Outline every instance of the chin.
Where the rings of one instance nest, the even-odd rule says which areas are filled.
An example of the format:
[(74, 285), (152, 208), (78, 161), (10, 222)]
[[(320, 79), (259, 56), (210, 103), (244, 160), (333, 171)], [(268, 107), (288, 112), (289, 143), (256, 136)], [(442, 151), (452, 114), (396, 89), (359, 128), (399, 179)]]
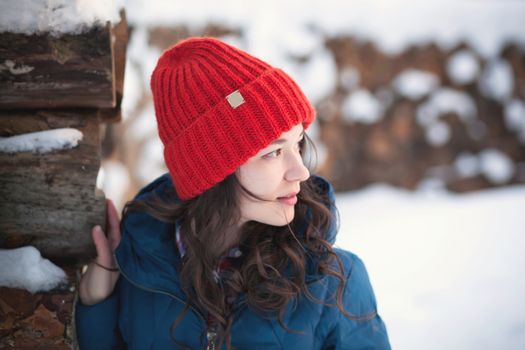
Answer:
[(251, 221), (262, 223), (268, 225), (274, 226), (278, 226), (278, 227), (287, 225), (292, 222), (295, 216), (295, 206), (288, 206), (284, 207), (281, 205), (277, 206), (273, 205), (271, 206), (253, 206), (244, 212), (242, 216), (244, 222)]
[(286, 217), (284, 216), (282, 212), (276, 215), (268, 216), (269, 217), (260, 218), (259, 220), (255, 220), (262, 223), (273, 226), (284, 226), (289, 224), (293, 221), (295, 214), (295, 209), (294, 211), (293, 209), (286, 212)]

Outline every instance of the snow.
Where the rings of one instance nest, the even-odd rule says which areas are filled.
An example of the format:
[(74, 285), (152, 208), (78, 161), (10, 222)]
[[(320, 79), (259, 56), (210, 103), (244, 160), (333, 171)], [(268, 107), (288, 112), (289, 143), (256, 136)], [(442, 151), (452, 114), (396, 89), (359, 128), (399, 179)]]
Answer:
[(164, 163), (163, 152), (164, 148), (159, 138), (152, 138), (147, 140), (137, 156), (137, 160), (134, 171), (138, 178), (145, 183), (152, 180), (165, 173), (166, 169)]
[(342, 108), (344, 120), (349, 123), (359, 122), (360, 123), (371, 124), (376, 122), (382, 118), (383, 114), (383, 107), (380, 101), (366, 89), (357, 89), (359, 90), (352, 91), (344, 100)]
[(347, 90), (351, 90), (357, 87), (360, 81), (360, 72), (354, 67), (345, 67), (340, 73), (339, 77), (341, 86)]
[(446, 64), (446, 70), (448, 75), (452, 81), (458, 84), (462, 84), (462, 85), (471, 83), (476, 80), (480, 70), (480, 65), (476, 56), (472, 51), (467, 49), (462, 50), (457, 52), (449, 58)]
[(440, 115), (448, 113), (456, 113), (465, 123), (471, 120), (477, 115), (477, 108), (471, 96), (464, 92), (448, 88), (439, 88), (434, 91), (428, 100), (423, 103), (418, 107), (417, 114), (418, 123), (423, 126), (430, 124), (438, 119)]
[(417, 100), (429, 94), (439, 86), (440, 82), (439, 77), (432, 73), (414, 69), (408, 69), (395, 76), (393, 83), (394, 87), (397, 93), (412, 100)]
[(525, 145), (525, 102), (521, 100), (515, 99), (509, 102), (505, 103), (504, 109), (504, 113), (505, 123), (507, 128), (516, 132), (521, 143)]
[(478, 158), (475, 154), (468, 152), (461, 152), (457, 157), (454, 162), (454, 167), (459, 175), (464, 178), (475, 177), (480, 173), (480, 163)]
[(383, 185), (374, 185), (360, 191), (337, 194), (337, 205), (340, 211), (341, 223), (336, 245), (351, 250), (364, 260), (377, 296), (379, 311), (386, 323), (393, 349), (414, 350), (460, 349), (465, 350), (521, 350), (525, 341), (525, 298), (525, 279), (523, 275), (525, 237), (523, 233), (523, 209), (525, 205), (525, 186), (516, 186), (458, 195), (438, 190), (427, 192), (410, 192)]
[(151, 98), (146, 104), (141, 112), (137, 117), (132, 120), (130, 118), (127, 130), (128, 136), (137, 141), (149, 136), (157, 136), (157, 125), (155, 117), (155, 111), (153, 101)]
[[(130, 84), (124, 86), (123, 104), (130, 102), (124, 101), (128, 98), (126, 89), (132, 89), (137, 88), (142, 90), (140, 91), (150, 93), (150, 78), (152, 73), (161, 54), (160, 49), (148, 45), (149, 35), (145, 28), (139, 27), (134, 30), (129, 42), (126, 54), (128, 62), (130, 61), (140, 65), (136, 69), (142, 72), (137, 78), (141, 77), (142, 84), (139, 86), (134, 86)], [(126, 68), (125, 79), (127, 79), (128, 71)], [(135, 72), (129, 73), (134, 74)]]
[(67, 277), (64, 271), (48, 260), (43, 258), (38, 250), (31, 246), (27, 246), (15, 249), (0, 249), (0, 286), (4, 287), (25, 289), (33, 293), (41, 291), (49, 291), (55, 288), (62, 287), (67, 284)]
[(138, 68), (136, 66), (128, 57), (126, 63), (124, 85), (124, 93), (125, 97), (122, 101), (121, 107), (123, 119), (126, 120), (129, 115), (138, 107), (139, 102), (142, 97), (143, 91), (141, 87), (143, 83), (141, 79), (141, 75)]
[(454, 169), (459, 176), (465, 178), (474, 177), (478, 175), (482, 175), (488, 180), (495, 185), (501, 185), (506, 183), (513, 178), (517, 170), (517, 168), (513, 161), (506, 154), (499, 150), (491, 148), (487, 148), (476, 154), (469, 152), (461, 152), (456, 158), (453, 164)]
[(92, 26), (97, 25), (105, 25), (106, 21), (117, 22), (121, 19), (118, 13), (119, 9), (123, 7), (123, 0), (112, 1), (98, 0), (4, 0), (2, 4), (2, 11), (0, 11), (0, 32), (7, 32), (31, 34), (44, 32), (48, 32), (55, 35), (63, 33), (79, 33)]
[(499, 185), (507, 183), (513, 176), (515, 172), (515, 166), (512, 160), (504, 153), (496, 149), (484, 149), (479, 155), (481, 172), (488, 180), (495, 184), (499, 184)]
[(35, 68), (30, 66), (24, 65), (23, 64), (17, 65), (15, 61), (9, 60), (5, 60), (3, 64), (0, 63), (0, 73), (4, 70), (8, 70), (12, 75), (17, 75), (26, 74), (30, 72)]
[[(336, 35), (343, 32), (376, 42), (384, 52), (397, 53), (410, 45), (427, 42), (431, 38), (436, 40), (441, 46), (450, 48), (463, 40), (471, 44), (484, 55), (489, 56), (499, 51), (503, 42), (507, 39), (514, 39), (524, 43), (523, 24), (525, 16), (525, 3), (518, 1), (428, 0), (423, 2), (416, 0), (328, 0), (321, 2), (313, 0), (269, 0), (262, 2), (247, 2), (240, 0), (225, 0), (220, 2), (209, 0), (193, 0), (190, 7), (185, 2), (166, 1), (129, 0), (126, 4), (130, 23), (141, 25), (162, 25), (189, 24), (191, 31), (204, 27), (209, 21), (235, 27), (240, 26), (243, 32), (249, 35), (248, 50), (258, 53), (269, 51), (259, 51), (254, 47), (273, 45), (289, 32), (301, 33), (312, 27), (329, 35)], [(297, 43), (296, 45), (302, 50), (302, 44)]]
[(436, 147), (444, 145), (450, 140), (451, 132), (450, 128), (445, 122), (441, 121), (435, 121), (428, 125), (425, 130), (425, 134), (427, 142), (431, 145)]
[(477, 109), (472, 97), (463, 92), (449, 88), (437, 88), (431, 95), (429, 99), (419, 105), (416, 111), (416, 117), (418, 124), (424, 128), (427, 141), (432, 145), (437, 146), (444, 145), (450, 138), (450, 127), (445, 123), (439, 119), (440, 116), (449, 113), (455, 113), (465, 123), (470, 134), (474, 137), (479, 137), (484, 129), (475, 118), (477, 113)]
[(480, 91), (486, 96), (502, 102), (507, 100), (510, 98), (513, 91), (514, 85), (513, 71), (509, 63), (502, 59), (499, 59), (489, 62), (482, 73), (479, 83)]
[(23, 134), (7, 137), (0, 137), (0, 152), (8, 153), (27, 152), (33, 152), (42, 154), (60, 150), (69, 149), (76, 147), (83, 137), (82, 131), (72, 128), (60, 128), (43, 131)]
[(432, 176), (428, 176), (420, 181), (417, 187), (417, 191), (420, 193), (424, 194), (428, 194), (430, 196), (436, 193), (440, 193), (438, 192), (446, 189), (446, 185), (444, 180), (440, 178)]
[(303, 91), (314, 104), (318, 102), (324, 97), (332, 93), (335, 89), (337, 81), (337, 68), (332, 54), (326, 49), (319, 48), (315, 50), (313, 56), (309, 58), (306, 63), (284, 62), (280, 66), (293, 78)]
[(319, 45), (320, 41), (319, 33), (304, 26), (299, 26), (295, 27), (291, 27), (289, 31), (282, 32), (280, 36), (279, 47), (279, 51), (286, 51), (293, 56), (302, 57), (308, 56), (314, 54), (316, 50), (320, 49)]
[(121, 162), (112, 160), (103, 161), (98, 173), (96, 186), (103, 191), (105, 196), (112, 199), (116, 207), (120, 211), (124, 206), (126, 199), (126, 192), (131, 184), (130, 176), (128, 170)]

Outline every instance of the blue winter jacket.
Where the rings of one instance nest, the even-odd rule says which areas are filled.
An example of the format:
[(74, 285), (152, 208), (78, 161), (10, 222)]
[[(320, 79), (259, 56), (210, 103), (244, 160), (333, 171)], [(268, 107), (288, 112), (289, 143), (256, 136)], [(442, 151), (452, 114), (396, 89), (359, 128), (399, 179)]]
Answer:
[[(169, 335), (192, 349), (202, 349), (206, 343), (205, 334), (206, 325), (205, 318), (196, 307), (192, 307), (175, 329), (171, 330), (172, 323), (183, 309), (186, 298), (181, 286), (177, 269), (180, 263), (180, 257), (174, 241), (174, 224), (162, 222), (145, 213), (133, 212), (126, 217), (123, 223), (122, 239), (115, 253), (116, 261), (122, 273), (112, 295), (100, 303), (90, 306), (77, 303), (75, 313), (77, 337), (81, 350), (126, 349), (180, 349)], [(337, 307), (313, 302), (304, 296), (288, 307), (284, 318), (286, 326), (297, 332), (291, 332), (284, 330), (276, 319), (261, 316), (246, 305), (245, 298), (242, 294), (234, 304), (235, 318), (232, 328), (232, 346), (236, 349), (360, 349), (390, 349), (386, 328), (377, 311), (375, 297), (363, 262), (355, 255), (347, 251), (335, 249), (342, 261), (347, 281), (344, 291), (344, 305), (347, 311), (356, 317), (346, 318)], [(306, 279), (311, 292), (318, 298), (333, 304), (332, 293), (336, 290), (337, 280), (333, 277), (310, 274)], [(174, 192), (170, 176), (165, 174), (140, 191), (136, 198), (145, 199), (154, 192), (161, 195), (167, 191)], [(334, 210), (334, 197), (331, 185), (321, 177), (314, 177), (317, 184), (328, 193)], [(327, 231), (326, 240), (334, 243), (337, 224)]]

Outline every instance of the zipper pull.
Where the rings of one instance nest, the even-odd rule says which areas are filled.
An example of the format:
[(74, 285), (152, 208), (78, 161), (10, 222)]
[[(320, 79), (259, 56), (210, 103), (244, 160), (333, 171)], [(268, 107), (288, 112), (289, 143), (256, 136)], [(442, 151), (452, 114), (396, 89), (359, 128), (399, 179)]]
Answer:
[(217, 333), (215, 328), (210, 326), (207, 330), (207, 345), (206, 350), (216, 350), (216, 347)]

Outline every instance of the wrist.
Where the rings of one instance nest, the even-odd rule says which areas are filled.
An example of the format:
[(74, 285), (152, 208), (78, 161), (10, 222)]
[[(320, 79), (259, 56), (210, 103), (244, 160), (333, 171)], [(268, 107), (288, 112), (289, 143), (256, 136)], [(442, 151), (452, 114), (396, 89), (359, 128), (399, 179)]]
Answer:
[(119, 269), (116, 267), (109, 267), (99, 263), (95, 261), (93, 261), (95, 265), (107, 271), (112, 272), (119, 272)]

